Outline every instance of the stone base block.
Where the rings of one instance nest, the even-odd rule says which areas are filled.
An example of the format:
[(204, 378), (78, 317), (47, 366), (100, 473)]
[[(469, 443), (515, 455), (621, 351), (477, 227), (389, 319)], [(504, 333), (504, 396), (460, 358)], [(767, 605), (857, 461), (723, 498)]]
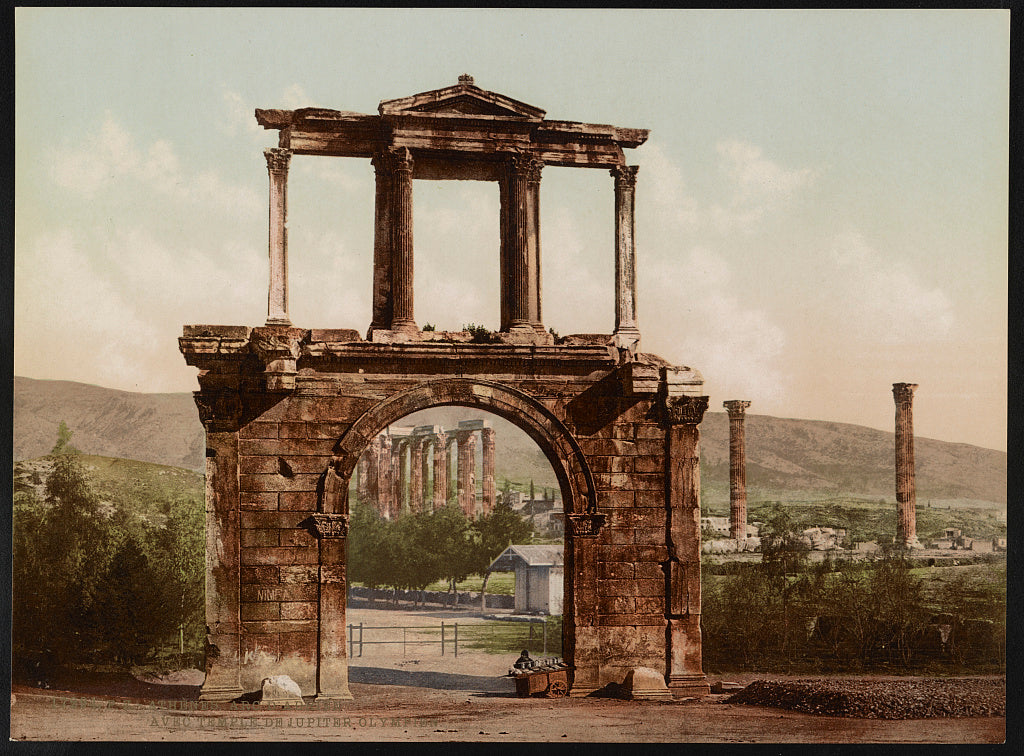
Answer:
[(692, 675), (669, 675), (668, 686), (674, 698), (705, 696), (710, 694), (710, 686), (705, 675), (702, 674)]
[(628, 700), (672, 700), (673, 694), (666, 685), (663, 674), (653, 669), (646, 667), (635, 667), (628, 672), (621, 688), (622, 697)]
[(221, 686), (204, 684), (200, 690), (199, 700), (204, 701), (231, 701), (244, 695), (245, 691), (239, 686)]

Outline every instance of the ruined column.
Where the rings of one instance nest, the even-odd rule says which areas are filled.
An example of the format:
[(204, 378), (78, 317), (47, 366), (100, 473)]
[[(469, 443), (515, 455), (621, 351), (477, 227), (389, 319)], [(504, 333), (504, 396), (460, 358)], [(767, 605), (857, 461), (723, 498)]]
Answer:
[(457, 451), (454, 461), (452, 453), (452, 446), (457, 444), (457, 439), (454, 431), (448, 435), (446, 443), (446, 467), (448, 483), (448, 489), (446, 493), (446, 502), (455, 497), (457, 503), (461, 506), (461, 498), (458, 498), (458, 489), (457, 485), (458, 475), (458, 460)]
[(433, 508), (437, 510), (445, 506), (447, 502), (448, 484), (448, 447), (446, 434), (442, 431), (434, 435), (433, 460)]
[(268, 313), (266, 325), (291, 325), (288, 313), (287, 248), (287, 177), (292, 150), (280, 148), (269, 148), (264, 151), (267, 164), (270, 183), (269, 206), (269, 272)]
[(395, 483), (395, 495), (392, 505), (392, 515), (391, 519), (396, 520), (407, 508), (406, 501), (408, 485), (408, 475), (405, 460), (407, 455), (408, 441), (403, 438), (393, 440), (392, 455), (393, 474)]
[(668, 554), (669, 558), (668, 634), (669, 660), (666, 682), (674, 696), (703, 695), (710, 691), (702, 666), (700, 555), (701, 543), (699, 524), (700, 519), (699, 424), (708, 405), (708, 396), (683, 395), (667, 399), (666, 461), (668, 466), (669, 522)]
[(912, 403), (917, 384), (903, 383), (894, 383), (892, 389), (896, 408), (895, 417), (895, 461), (896, 479), (897, 521), (896, 544), (906, 548), (920, 548), (921, 546), (916, 536), (916, 503), (914, 441), (912, 413)]
[(730, 434), (729, 448), (730, 454), (730, 538), (737, 540), (745, 540), (747, 536), (747, 506), (745, 464), (745, 430), (744, 426), (745, 410), (752, 402), (744, 400), (729, 400), (722, 404), (728, 410)]
[[(433, 492), (431, 476), (432, 464), (432, 454), (428, 452), (428, 448), (432, 441), (432, 435), (422, 437), (422, 444), (420, 456), (420, 463), (422, 486), (421, 494), (417, 504), (418, 511), (431, 511), (433, 507)], [(428, 491), (428, 481), (431, 486)]]
[(504, 202), (503, 214), (506, 220), (502, 229), (504, 238), (501, 245), (504, 271), (502, 291), (502, 312), (507, 315), (507, 321), (502, 323), (501, 331), (534, 331), (531, 321), (532, 300), (537, 290), (531, 290), (531, 282), (535, 280), (532, 270), (535, 260), (530, 223), (532, 205), (529, 186), (531, 173), (536, 170), (535, 159), (520, 155), (510, 155), (506, 167), (507, 189), (501, 194)]
[(495, 432), (493, 428), (485, 427), (481, 430), (482, 442), (482, 514), (489, 514), (494, 510), (496, 502), (495, 469)]
[(379, 461), (379, 439), (375, 438), (369, 445), (364, 453), (367, 461), (366, 466), (366, 471), (365, 496), (360, 499), (363, 504), (377, 506), (378, 497)]
[(456, 435), (458, 446), (458, 497), (459, 505), (468, 518), (475, 514), (476, 505), (475, 486), (475, 431), (458, 431)]
[(379, 435), (378, 444), (378, 476), (376, 509), (381, 518), (390, 519), (394, 504), (394, 492), (395, 488), (393, 470), (393, 440), (389, 434)]
[(423, 499), (423, 437), (413, 437), (408, 441), (409, 451), (409, 494), (408, 505), (411, 512), (420, 512)]
[(639, 339), (636, 312), (636, 274), (634, 213), (635, 203), (635, 186), (638, 166), (617, 166), (610, 171), (614, 178), (615, 190), (615, 224), (616, 246), (615, 281), (616, 294), (615, 307), (615, 334), (630, 340)]
[(413, 190), (412, 183), (413, 159), (408, 149), (400, 149), (391, 153), (391, 166), (393, 171), (392, 188), (392, 204), (390, 216), (391, 225), (393, 317), (391, 325), (392, 330), (418, 330), (414, 319), (413, 298), (414, 278), (413, 245)]
[(358, 499), (362, 502), (367, 500), (368, 490), (369, 452), (365, 450), (357, 462), (356, 475), (356, 491)]
[(393, 177), (388, 158), (385, 154), (378, 153), (372, 157), (376, 181), (373, 271), (372, 316), (371, 329), (390, 330), (394, 311), (391, 285), (392, 271), (391, 224), (391, 198), (393, 191)]

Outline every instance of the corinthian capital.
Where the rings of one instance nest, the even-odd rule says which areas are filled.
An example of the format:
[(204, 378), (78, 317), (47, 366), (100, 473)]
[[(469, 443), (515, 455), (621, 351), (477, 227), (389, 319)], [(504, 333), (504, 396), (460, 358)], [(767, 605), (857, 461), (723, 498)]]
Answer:
[(903, 383), (894, 383), (892, 388), (894, 399), (897, 405), (904, 404), (911, 404), (914, 392), (919, 384)]
[(541, 171), (544, 166), (544, 161), (532, 155), (524, 154), (514, 153), (508, 156), (508, 167), (510, 174), (524, 176), (528, 182), (535, 183), (539, 183), (541, 176)]
[(623, 165), (610, 168), (610, 174), (614, 177), (616, 188), (631, 188), (635, 187), (636, 179), (639, 166), (630, 166)]
[(264, 150), (264, 154), (267, 161), (268, 171), (273, 172), (285, 172), (288, 170), (291, 157), (293, 153), (290, 149), (282, 148), (269, 148)]
[(701, 422), (709, 402), (709, 396), (701, 396), (683, 395), (674, 397), (666, 397), (665, 406), (666, 420), (670, 425), (689, 424), (697, 425)]
[(745, 414), (745, 409), (751, 405), (751, 401), (747, 400), (729, 400), (723, 402), (723, 406), (727, 409), (728, 414), (730, 418), (742, 418)]

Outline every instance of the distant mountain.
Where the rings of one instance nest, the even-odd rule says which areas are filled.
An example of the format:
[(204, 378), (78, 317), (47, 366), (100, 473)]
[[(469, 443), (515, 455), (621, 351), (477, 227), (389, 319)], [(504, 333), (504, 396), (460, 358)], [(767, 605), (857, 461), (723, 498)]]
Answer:
[[(14, 460), (33, 459), (51, 451), (61, 419), (74, 433), (72, 441), (83, 453), (151, 462), (196, 470), (203, 469), (204, 433), (190, 393), (147, 394), (119, 391), (68, 381), (46, 381), (17, 377), (14, 386)], [(820, 499), (841, 496), (894, 499), (894, 434), (857, 425), (747, 414), (746, 423), (748, 499)], [(928, 499), (1006, 505), (1007, 454), (974, 446), (917, 438), (915, 446), (918, 502), (923, 506)], [(538, 487), (555, 485), (555, 478), (542, 453), (522, 430), (502, 418), (490, 416), (495, 427), (497, 451), (496, 476), (528, 484), (532, 478)], [(701, 427), (703, 501), (713, 506), (729, 500), (728, 419), (725, 412), (707, 412)], [(447, 428), (478, 412), (456, 407), (442, 407), (416, 413), (402, 420), (399, 425), (440, 424)]]
[(141, 393), (121, 391), (70, 381), (38, 380), (15, 376), (14, 385), (13, 460), (33, 459), (47, 454), (53, 448), (59, 423), (63, 420), (73, 433), (71, 443), (83, 453), (136, 460), (197, 470), (204, 467), (205, 435), (191, 393)]

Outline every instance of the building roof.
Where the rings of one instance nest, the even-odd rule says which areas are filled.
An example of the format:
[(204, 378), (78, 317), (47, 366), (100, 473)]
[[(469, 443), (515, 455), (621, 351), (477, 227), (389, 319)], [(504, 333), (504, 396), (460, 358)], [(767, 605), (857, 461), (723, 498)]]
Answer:
[(563, 565), (563, 545), (511, 545), (489, 565), (488, 571), (513, 571), (518, 564), (524, 564), (531, 567), (547, 566), (551, 567)]

